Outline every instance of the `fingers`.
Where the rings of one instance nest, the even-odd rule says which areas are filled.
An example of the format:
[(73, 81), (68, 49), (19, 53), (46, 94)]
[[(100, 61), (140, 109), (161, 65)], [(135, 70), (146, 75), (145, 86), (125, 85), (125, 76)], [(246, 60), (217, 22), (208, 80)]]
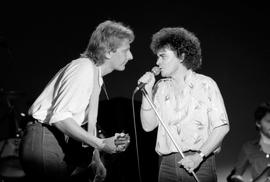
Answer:
[(128, 145), (130, 142), (129, 137), (128, 139), (122, 138), (118, 138), (115, 140), (115, 144), (116, 146), (121, 145)]
[(193, 159), (195, 158), (191, 155), (189, 156), (187, 156), (178, 162), (179, 166), (179, 167), (183, 167), (184, 168), (190, 173), (191, 173), (199, 166), (200, 162), (201, 161), (197, 161)]
[(130, 138), (129, 134), (128, 134), (120, 133), (122, 134), (118, 134), (115, 141), (115, 144), (117, 148), (118, 153), (120, 150), (120, 152), (125, 151), (128, 146), (130, 142)]
[(124, 152), (127, 148), (129, 144), (125, 144), (123, 145), (118, 145), (116, 148), (116, 152)]
[(122, 152), (126, 150), (126, 147), (124, 145), (120, 145), (116, 147), (116, 152)]
[(185, 169), (190, 173), (192, 173), (193, 172), (195, 168), (193, 166), (195, 165), (189, 164), (183, 164), (179, 162), (178, 161), (179, 167), (183, 167)]
[(138, 81), (138, 83), (142, 83), (140, 82), (144, 83), (148, 83), (151, 78), (151, 74), (154, 74), (150, 72), (146, 72)]
[(130, 142), (129, 141), (125, 141), (122, 143), (121, 141), (121, 144), (117, 144), (116, 147), (116, 152), (124, 152), (127, 148), (128, 147)]
[(143, 83), (144, 83), (148, 86), (152, 87), (155, 81), (155, 77), (153, 73), (151, 72), (147, 72), (138, 80), (138, 84)]
[(113, 154), (114, 153), (122, 152), (126, 150), (129, 145), (130, 141), (130, 138), (128, 134), (120, 133), (116, 133), (115, 136), (108, 138), (104, 139), (105, 147), (103, 149), (105, 152)]

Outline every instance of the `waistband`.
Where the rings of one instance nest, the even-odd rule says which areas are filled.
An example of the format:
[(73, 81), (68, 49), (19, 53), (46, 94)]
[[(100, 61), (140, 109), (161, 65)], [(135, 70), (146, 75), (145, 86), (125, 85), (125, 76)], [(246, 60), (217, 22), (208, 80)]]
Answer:
[(27, 128), (30, 128), (41, 127), (45, 129), (43, 130), (46, 135), (54, 135), (55, 137), (59, 142), (60, 143), (66, 143), (68, 139), (68, 137), (58, 129), (54, 126), (44, 123), (42, 123), (35, 119), (34, 119), (27, 121)]
[[(190, 150), (182, 152), (184, 156), (187, 156), (192, 155), (199, 152), (199, 150)], [(166, 157), (172, 155), (180, 155), (180, 153), (178, 152), (172, 152), (174, 153), (166, 154), (161, 155), (161, 157)], [(206, 159), (211, 157), (211, 156), (215, 155), (213, 151), (212, 153), (211, 153), (206, 157), (204, 158)]]

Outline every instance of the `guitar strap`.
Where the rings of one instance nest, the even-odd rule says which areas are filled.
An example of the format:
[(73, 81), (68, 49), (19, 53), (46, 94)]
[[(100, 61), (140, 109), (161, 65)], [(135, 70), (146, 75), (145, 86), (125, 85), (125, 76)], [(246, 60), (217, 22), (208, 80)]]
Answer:
[(87, 119), (87, 131), (91, 133), (95, 136), (98, 136), (97, 126), (96, 126), (99, 103), (99, 99), (101, 91), (102, 88), (107, 100), (109, 100), (109, 97), (104, 80), (103, 80), (101, 75), (101, 71), (100, 67), (96, 67), (96, 69), (94, 69), (93, 88), (93, 90), (90, 98), (88, 107), (87, 112), (88, 112)]
[[(88, 132), (95, 131), (93, 134), (98, 137), (103, 138), (102, 133), (98, 133), (101, 131), (97, 126), (97, 118), (98, 110), (99, 98), (101, 90), (101, 88), (104, 92), (106, 96), (107, 100), (109, 100), (109, 98), (104, 81), (102, 79), (102, 85), (100, 85), (101, 71), (99, 67), (97, 72), (94, 73), (94, 81), (93, 92), (90, 99), (89, 103), (88, 120)], [(105, 178), (106, 174), (100, 173), (102, 174), (96, 173), (98, 169), (104, 171), (106, 171), (106, 169), (101, 158), (99, 150), (95, 148), (92, 154), (92, 159), (89, 165), (88, 164), (88, 168), (92, 168), (93, 174), (89, 176), (90, 181), (96, 181), (96, 180)]]
[(103, 80), (102, 88), (106, 96), (106, 99), (109, 100), (110, 100), (109, 97), (106, 87), (105, 82)]
[[(98, 128), (96, 124), (97, 120), (98, 109), (99, 103), (99, 97), (101, 92), (101, 88), (103, 90), (107, 98), (108, 99), (109, 99), (105, 84), (104, 83), (100, 76), (101, 72), (99, 67), (95, 67), (93, 77), (93, 88), (92, 92), (87, 109), (86, 110), (86, 119), (83, 123), (82, 125), (83, 129), (87, 130), (87, 132), (91, 133), (91, 135), (98, 137), (99, 133)], [(91, 155), (94, 150), (94, 148), (90, 147), (87, 145), (83, 143), (78, 142), (74, 141), (69, 139), (68, 143), (72, 146), (79, 145), (78, 154), (76, 155), (73, 154), (73, 156), (78, 156), (82, 158), (86, 152), (87, 156)], [(85, 163), (83, 164), (88, 163), (88, 159), (82, 162)]]
[(101, 91), (100, 78), (101, 71), (99, 67), (95, 67), (94, 72), (93, 84), (93, 88), (91, 96), (89, 102), (88, 109), (88, 113), (87, 118), (88, 124), (87, 131), (90, 133), (92, 133), (92, 135), (97, 136), (96, 129), (97, 116), (98, 112), (99, 99), (100, 91)]

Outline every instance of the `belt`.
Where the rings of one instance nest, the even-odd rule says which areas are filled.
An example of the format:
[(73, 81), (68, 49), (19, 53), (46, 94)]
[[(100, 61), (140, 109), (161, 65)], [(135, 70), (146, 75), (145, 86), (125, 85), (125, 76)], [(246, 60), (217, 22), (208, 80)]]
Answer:
[[(185, 156), (193, 155), (194, 154), (200, 152), (197, 150), (190, 150), (182, 152), (184, 155)], [(166, 157), (164, 156), (174, 155), (178, 155), (179, 154), (180, 156), (179, 152), (173, 152), (175, 153), (165, 154), (161, 156), (164, 157), (162, 156)], [(206, 159), (214, 155), (214, 152), (210, 153), (207, 157), (204, 158)]]

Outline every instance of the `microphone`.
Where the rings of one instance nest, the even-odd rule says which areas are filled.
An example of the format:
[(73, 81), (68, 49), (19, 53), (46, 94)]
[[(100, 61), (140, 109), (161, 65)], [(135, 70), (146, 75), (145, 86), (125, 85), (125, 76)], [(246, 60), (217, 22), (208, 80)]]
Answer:
[[(159, 67), (155, 66), (151, 69), (151, 71), (154, 75), (155, 76), (159, 75), (160, 74), (160, 70)], [(142, 89), (146, 84), (147, 83), (140, 82), (138, 86), (135, 88), (135, 92), (137, 92), (137, 91)]]

